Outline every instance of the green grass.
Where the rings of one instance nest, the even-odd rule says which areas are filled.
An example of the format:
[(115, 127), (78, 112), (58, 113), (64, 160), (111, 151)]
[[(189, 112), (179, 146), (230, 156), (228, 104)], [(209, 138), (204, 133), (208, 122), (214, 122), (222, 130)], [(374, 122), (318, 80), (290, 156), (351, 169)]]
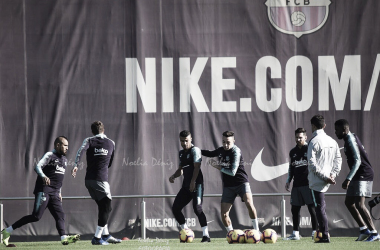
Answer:
[[(235, 249), (285, 249), (300, 250), (327, 249), (340, 250), (355, 249), (359, 250), (376, 249), (378, 250), (380, 246), (380, 242), (355, 242), (356, 237), (333, 237), (330, 244), (316, 244), (309, 238), (303, 238), (299, 241), (288, 241), (280, 239), (274, 244), (265, 244), (261, 242), (258, 244), (234, 244), (232, 245), (228, 244), (224, 238), (212, 239), (212, 243), (200, 243), (200, 238), (196, 238), (193, 243), (179, 243), (179, 240), (175, 239), (157, 239), (137, 240), (123, 241), (122, 243), (108, 246), (92, 246), (89, 240), (79, 241), (77, 243), (64, 246), (58, 241), (26, 242), (15, 242), (17, 249), (63, 249), (70, 250), (72, 249), (91, 250), (99, 248), (106, 249), (121, 249), (152, 250), (171, 250), (178, 249), (183, 250), (187, 249), (191, 250), (196, 249), (212, 250)], [(1, 248), (5, 249), (3, 244)]]

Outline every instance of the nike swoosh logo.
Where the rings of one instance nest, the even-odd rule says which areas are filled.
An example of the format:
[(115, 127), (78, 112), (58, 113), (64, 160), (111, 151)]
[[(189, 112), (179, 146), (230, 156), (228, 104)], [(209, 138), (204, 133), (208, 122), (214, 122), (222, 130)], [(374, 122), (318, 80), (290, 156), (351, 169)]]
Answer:
[(210, 220), (212, 221), (207, 221), (207, 225), (208, 224), (214, 221), (215, 220)]
[(264, 147), (258, 154), (254, 160), (251, 166), (251, 174), (254, 179), (258, 181), (268, 181), (276, 178), (288, 173), (289, 163), (285, 163), (277, 166), (266, 166), (262, 161), (262, 153), (264, 149)]
[(334, 218), (333, 223), (337, 223), (345, 219), (335, 220)]

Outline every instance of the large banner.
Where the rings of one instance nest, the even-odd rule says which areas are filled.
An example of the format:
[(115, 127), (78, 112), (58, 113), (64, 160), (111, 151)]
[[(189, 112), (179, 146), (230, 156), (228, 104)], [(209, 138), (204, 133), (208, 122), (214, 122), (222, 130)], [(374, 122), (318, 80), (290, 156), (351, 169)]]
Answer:
[[(241, 149), (253, 193), (284, 193), (290, 150), (295, 146), (294, 129), (304, 127), (311, 134), (310, 118), (321, 113), (326, 119), (326, 133), (336, 139), (334, 132), (334, 121), (345, 117), (350, 123), (350, 130), (357, 134), (365, 146), (375, 172), (374, 192), (380, 192), (378, 163), (380, 159), (378, 139), (380, 103), (378, 87), (380, 67), (380, 35), (378, 31), (380, 4), (377, 0), (109, 0), (0, 0), (0, 172), (0, 197), (32, 197), (36, 175), (34, 167), (44, 153), (52, 149), (54, 139), (61, 134), (69, 138), (68, 165), (62, 191), (63, 196), (89, 196), (84, 184), (86, 161), (82, 163), (75, 179), (70, 176), (76, 152), (85, 138), (91, 136), (90, 124), (97, 119), (104, 122), (106, 135), (116, 142), (115, 158), (108, 174), (112, 195), (149, 195), (176, 194), (182, 185), (180, 178), (173, 185), (167, 180), (178, 167), (179, 131), (186, 129), (191, 130), (194, 144), (202, 149), (214, 149), (221, 146), (223, 131), (234, 130), (236, 145)], [(140, 199), (114, 199), (108, 228), (117, 236), (140, 237)], [(170, 208), (174, 198), (145, 199), (147, 212), (147, 237), (177, 237), (178, 227)], [(68, 233), (93, 234), (97, 223), (97, 207), (93, 200), (63, 200)], [(357, 235), (358, 227), (344, 205), (344, 196), (326, 198), (331, 236)], [(280, 197), (254, 197), (261, 228), (271, 227), (280, 232)], [(204, 209), (212, 237), (225, 237), (225, 231), (220, 218), (220, 198), (204, 198)], [(15, 230), (13, 235), (21, 237), (57, 235), (53, 218), (47, 212), (41, 221)], [(33, 211), (33, 201), (4, 201), (5, 227)], [(205, 194), (222, 194), (221, 173), (206, 164), (207, 159), (203, 157), (202, 170), (205, 181)], [(236, 199), (231, 215), (234, 228), (249, 228), (251, 224), (245, 204)], [(345, 193), (341, 186), (349, 171), (342, 149), (343, 165), (336, 185), (329, 188), (328, 193)], [(199, 238), (201, 227), (190, 205), (183, 210), (189, 224)], [(307, 208), (302, 208), (301, 235), (310, 235), (311, 227)], [(291, 216), (289, 200), (287, 195), (287, 230), (291, 231)], [(379, 215), (379, 207), (374, 207), (374, 215)]]

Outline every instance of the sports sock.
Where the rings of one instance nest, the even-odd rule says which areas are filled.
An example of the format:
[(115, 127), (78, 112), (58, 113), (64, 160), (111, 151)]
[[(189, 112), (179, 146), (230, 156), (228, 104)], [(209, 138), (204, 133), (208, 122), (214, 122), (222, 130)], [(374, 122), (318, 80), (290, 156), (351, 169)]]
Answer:
[(96, 231), (94, 236), (97, 238), (101, 238), (101, 237), (104, 227), (97, 226)]
[(227, 231), (228, 232), (234, 229), (233, 228), (232, 224), (231, 223), (229, 226), (225, 227)]
[(188, 227), (186, 223), (185, 223), (181, 225), (180, 224), (181, 229), (188, 229)]
[(108, 237), (109, 234), (108, 227), (107, 223), (104, 227), (102, 234), (103, 235), (107, 235)]
[(360, 227), (360, 231), (367, 229), (367, 226), (362, 226), (364, 227)]
[(10, 235), (13, 231), (14, 230), (12, 226), (9, 227), (5, 229), (9, 234), (10, 232)]
[(299, 231), (293, 231), (293, 235), (297, 236), (298, 238), (299, 236)]
[(208, 228), (208, 226), (204, 226), (203, 228), (202, 226), (203, 236), (205, 236), (209, 237)]
[(67, 235), (64, 235), (60, 236), (62, 241), (63, 240), (68, 237), (67, 236)]
[(252, 219), (253, 229), (258, 230), (259, 232), (258, 220), (256, 219)]
[(377, 232), (377, 230), (376, 230), (369, 231), (373, 234), (376, 234)]

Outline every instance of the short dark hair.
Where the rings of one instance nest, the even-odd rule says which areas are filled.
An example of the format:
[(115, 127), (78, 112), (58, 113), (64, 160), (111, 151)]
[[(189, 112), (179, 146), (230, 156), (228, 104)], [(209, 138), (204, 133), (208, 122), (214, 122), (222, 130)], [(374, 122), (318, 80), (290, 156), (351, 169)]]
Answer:
[(225, 133), (224, 131), (222, 135), (225, 137), (230, 137), (234, 136), (234, 132), (232, 131), (225, 131)]
[(349, 128), (349, 122), (347, 120), (343, 119), (340, 119), (336, 121), (334, 125), (337, 126), (345, 128)]
[(184, 130), (180, 132), (179, 135), (181, 137), (186, 137), (190, 135), (191, 137), (191, 133), (187, 130)]
[(104, 124), (100, 121), (96, 121), (92, 123), (91, 126), (91, 130), (94, 135), (96, 135), (104, 132)]
[(322, 129), (325, 125), (325, 120), (323, 116), (318, 114), (314, 116), (311, 119), (311, 124), (315, 126), (318, 129)]
[(302, 133), (306, 134), (307, 131), (303, 128), (298, 128), (295, 130), (295, 134)]
[(55, 139), (54, 144), (54, 148), (58, 143), (62, 144), (62, 142), (63, 144), (62, 139), (66, 139), (68, 142), (68, 139), (64, 136), (59, 136)]

